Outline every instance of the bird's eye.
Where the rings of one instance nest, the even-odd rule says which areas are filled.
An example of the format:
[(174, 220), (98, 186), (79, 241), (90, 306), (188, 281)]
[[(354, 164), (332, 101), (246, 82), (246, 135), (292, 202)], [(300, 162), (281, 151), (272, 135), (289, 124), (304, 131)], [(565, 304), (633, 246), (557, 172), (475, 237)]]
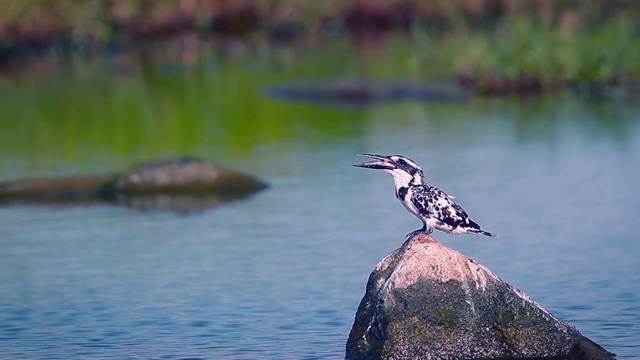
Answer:
[(401, 159), (397, 161), (399, 162), (398, 163), (401, 165), (402, 165), (406, 166), (407, 164), (405, 160)]

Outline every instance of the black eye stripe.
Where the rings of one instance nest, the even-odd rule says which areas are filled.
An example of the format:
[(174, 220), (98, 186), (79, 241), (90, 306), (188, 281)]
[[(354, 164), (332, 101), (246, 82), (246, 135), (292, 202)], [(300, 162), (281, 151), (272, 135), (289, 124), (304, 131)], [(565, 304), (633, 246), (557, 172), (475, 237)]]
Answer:
[(406, 170), (414, 168), (417, 168), (417, 165), (410, 160), (399, 156), (393, 156), (392, 155), (391, 160), (395, 161), (396, 164), (406, 169)]

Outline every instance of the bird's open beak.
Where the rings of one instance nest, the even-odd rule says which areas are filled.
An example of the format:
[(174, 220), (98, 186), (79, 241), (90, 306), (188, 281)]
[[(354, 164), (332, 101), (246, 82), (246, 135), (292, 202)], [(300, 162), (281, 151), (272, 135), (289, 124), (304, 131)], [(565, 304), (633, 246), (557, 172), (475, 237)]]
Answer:
[(361, 164), (354, 164), (353, 166), (365, 168), (376, 169), (396, 169), (397, 165), (387, 156), (380, 155), (374, 154), (368, 154), (365, 153), (361, 154), (355, 154), (357, 155), (370, 158), (375, 160), (371, 161), (365, 162)]

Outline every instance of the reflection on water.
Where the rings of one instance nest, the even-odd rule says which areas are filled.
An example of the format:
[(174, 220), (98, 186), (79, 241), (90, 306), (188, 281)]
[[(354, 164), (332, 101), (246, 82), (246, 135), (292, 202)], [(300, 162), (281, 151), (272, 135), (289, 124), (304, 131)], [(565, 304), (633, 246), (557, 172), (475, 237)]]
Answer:
[(200, 194), (198, 195), (157, 195), (135, 196), (120, 196), (116, 198), (116, 204), (122, 204), (133, 209), (140, 211), (167, 211), (180, 213), (193, 212), (199, 212), (216, 207), (228, 202), (248, 197), (248, 194)]
[(404, 234), (420, 225), (394, 198), (391, 177), (350, 168), (357, 152), (404, 153), (423, 165), (428, 180), (452, 194), (484, 226), (501, 235), (496, 239), (436, 234), (441, 241), (480, 262), (622, 359), (640, 355), (640, 273), (637, 258), (640, 248), (634, 227), (640, 204), (636, 178), (640, 177), (640, 124), (637, 105), (595, 101), (566, 94), (521, 100), (476, 99), (464, 104), (395, 103), (371, 108), (343, 110), (260, 98), (259, 87), (293, 75), (277, 73), (249, 76), (227, 64), (217, 72), (158, 78), (153, 91), (137, 80), (103, 80), (92, 86), (104, 96), (83, 96), (89, 85), (75, 79), (59, 85), (60, 100), (46, 81), (40, 91), (22, 82), (13, 94), (1, 93), (0, 172), (2, 179), (57, 174), (104, 172), (150, 158), (188, 153), (245, 170), (267, 180), (273, 187), (252, 197), (197, 213), (141, 212), (122, 207), (94, 205), (72, 207), (11, 205), (0, 208), (0, 359), (136, 358), (333, 359), (344, 356), (344, 345), (369, 274), (379, 260), (402, 243)]

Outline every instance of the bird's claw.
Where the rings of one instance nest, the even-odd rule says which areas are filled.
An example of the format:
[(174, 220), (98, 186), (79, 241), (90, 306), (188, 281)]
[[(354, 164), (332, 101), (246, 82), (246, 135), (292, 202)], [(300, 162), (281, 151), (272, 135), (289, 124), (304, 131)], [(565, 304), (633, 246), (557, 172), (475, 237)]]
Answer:
[(411, 238), (413, 236), (417, 234), (422, 233), (429, 235), (433, 232), (433, 228), (429, 227), (425, 228), (423, 228), (416, 230), (415, 230), (405, 235), (405, 240), (407, 240)]

